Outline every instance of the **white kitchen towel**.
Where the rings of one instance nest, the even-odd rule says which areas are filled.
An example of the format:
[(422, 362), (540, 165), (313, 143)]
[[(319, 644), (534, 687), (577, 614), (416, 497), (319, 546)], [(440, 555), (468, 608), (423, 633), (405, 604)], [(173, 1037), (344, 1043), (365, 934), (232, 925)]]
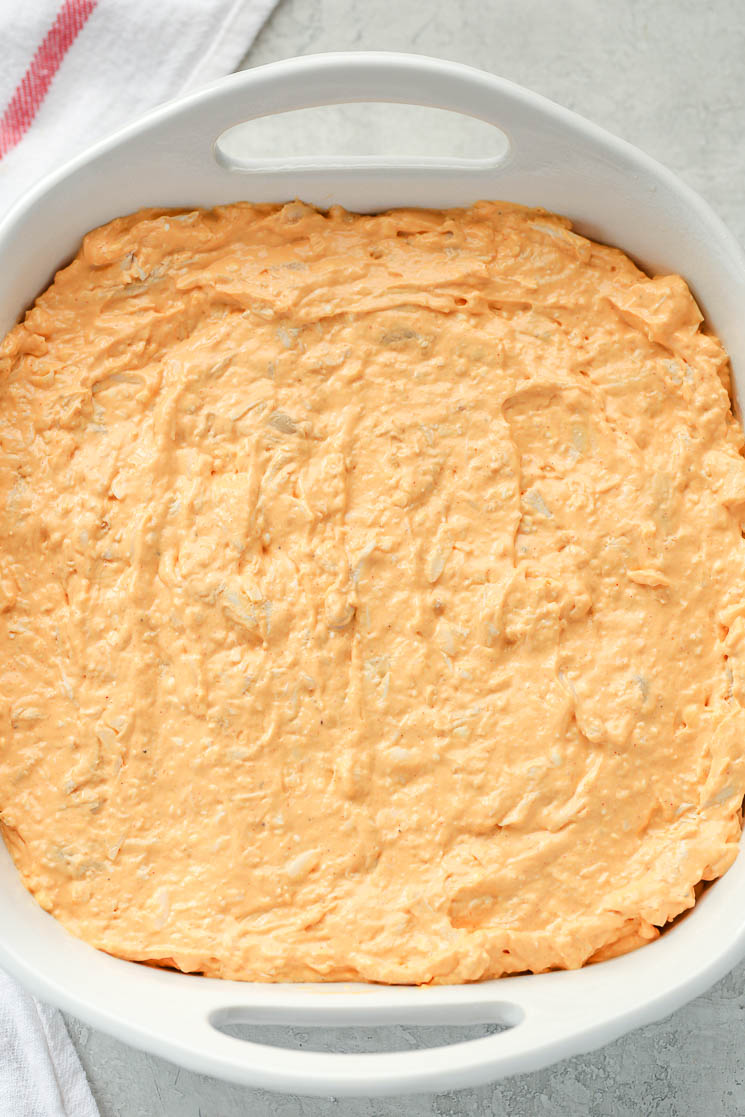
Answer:
[[(0, 218), (13, 200), (42, 175), (148, 108), (234, 70), (277, 0), (20, 0), (0, 0)], [(98, 1117), (98, 1111), (60, 1012), (41, 1004), (0, 971), (0, 1117)]]
[(0, 0), (0, 216), (30, 184), (86, 147), (149, 108), (236, 69), (277, 0)]
[(0, 971), (0, 1114), (4, 1117), (99, 1117), (99, 1112), (91, 1093), (82, 1067), (68, 1035), (63, 1018), (58, 1011), (41, 1004)]

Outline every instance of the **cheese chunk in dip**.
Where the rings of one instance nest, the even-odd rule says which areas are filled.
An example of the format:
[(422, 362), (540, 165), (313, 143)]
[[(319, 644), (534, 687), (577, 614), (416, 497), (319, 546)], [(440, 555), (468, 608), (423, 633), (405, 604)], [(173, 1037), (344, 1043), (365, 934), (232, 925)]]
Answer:
[(402, 210), (369, 217), (293, 203), (282, 207), (241, 204), (191, 212), (144, 211), (97, 229), (0, 347), (0, 803), (3, 834), (27, 888), (75, 935), (114, 955), (227, 978), (267, 981), (358, 980), (392, 983), (451, 983), (586, 964), (642, 945), (694, 902), (701, 883), (725, 873), (737, 854), (745, 780), (745, 471), (742, 433), (730, 408), (728, 359), (679, 276), (646, 277), (622, 252), (582, 239), (562, 217), (495, 202), (449, 212)]

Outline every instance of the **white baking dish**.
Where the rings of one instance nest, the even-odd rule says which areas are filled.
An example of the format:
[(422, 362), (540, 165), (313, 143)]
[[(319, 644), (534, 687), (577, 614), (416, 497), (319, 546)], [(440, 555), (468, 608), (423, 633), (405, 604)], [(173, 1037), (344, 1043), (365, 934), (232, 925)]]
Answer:
[[(297, 196), (322, 206), (338, 202), (354, 210), (373, 211), (400, 204), (443, 207), (489, 197), (541, 205), (574, 218), (581, 231), (627, 250), (652, 272), (676, 271), (686, 277), (732, 357), (737, 389), (745, 399), (745, 260), (730, 234), (703, 201), (663, 168), (637, 150), (562, 108), (509, 82), (453, 63), (395, 54), (335, 54), (291, 60), (240, 73), (152, 113), (69, 164), (23, 198), (0, 227), (0, 333), (6, 330), (76, 248), (87, 229), (142, 206), (204, 206), (232, 200), (279, 201)], [(311, 1094), (384, 1094), (459, 1088), (524, 1071), (600, 1046), (631, 1028), (664, 1016), (711, 985), (745, 955), (745, 857), (708, 890), (693, 912), (655, 943), (622, 958), (579, 971), (517, 977), (467, 986), (428, 988), (321, 985), (267, 985), (225, 982), (163, 971), (111, 958), (72, 937), (25, 892), (4, 847), (0, 851), (0, 964), (40, 996), (115, 1036), (198, 1071), (261, 1087)], [(297, 108), (354, 101), (404, 102), (450, 109), (493, 123), (507, 134), (510, 148), (501, 160), (390, 162), (344, 158), (322, 165), (312, 160), (245, 164), (241, 173), (217, 162), (215, 143), (222, 131), (243, 120)], [(437, 1049), (358, 1055), (293, 1051), (228, 1037), (213, 1025), (230, 1022), (346, 1026), (396, 1023), (457, 1024), (491, 1021), (511, 1025), (503, 1032)]]

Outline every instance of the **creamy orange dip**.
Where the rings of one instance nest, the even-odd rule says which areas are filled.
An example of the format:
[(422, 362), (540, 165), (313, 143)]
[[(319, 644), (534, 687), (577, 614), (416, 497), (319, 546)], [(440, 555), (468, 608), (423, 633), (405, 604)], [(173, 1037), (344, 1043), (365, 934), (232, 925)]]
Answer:
[(27, 888), (72, 932), (111, 954), (232, 978), (267, 980), (359, 979), (383, 982), (464, 982), (516, 971), (578, 966), (640, 945), (693, 902), (697, 884), (723, 874), (737, 854), (745, 776), (745, 469), (742, 433), (730, 410), (727, 357), (678, 276), (646, 278), (622, 252), (588, 242), (558, 216), (497, 203), (451, 212), (399, 211), (369, 218), (293, 204), (281, 208), (243, 204), (189, 213), (141, 212), (95, 231), (0, 348), (0, 808), (4, 835)]

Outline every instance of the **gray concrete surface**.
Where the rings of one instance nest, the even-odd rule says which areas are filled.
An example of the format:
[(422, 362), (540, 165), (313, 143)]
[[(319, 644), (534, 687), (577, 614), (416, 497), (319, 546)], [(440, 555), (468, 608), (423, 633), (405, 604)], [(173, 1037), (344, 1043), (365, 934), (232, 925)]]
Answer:
[[(339, 49), (400, 49), (457, 59), (488, 69), (527, 85), (601, 123), (661, 159), (705, 196), (745, 244), (745, 0), (451, 0), (283, 0), (244, 63), (254, 65), (298, 54)], [(572, 1059), (551, 1069), (484, 1088), (436, 1097), (344, 1101), (295, 1098), (238, 1088), (187, 1072), (131, 1049), (70, 1019), (70, 1028), (104, 1117), (373, 1117), (453, 1117), (464, 1114), (493, 1117), (728, 1117), (745, 1113), (745, 965), (703, 997), (660, 1024), (644, 1028), (591, 1055)], [(325, 125), (325, 138), (374, 153), (391, 140), (391, 116), (367, 126), (354, 111), (337, 112)], [(416, 129), (416, 142), (463, 145), (468, 138), (457, 120)], [(304, 135), (318, 144), (325, 141), (318, 122), (304, 126)], [(412, 117), (401, 116), (400, 128), (412, 127)]]

